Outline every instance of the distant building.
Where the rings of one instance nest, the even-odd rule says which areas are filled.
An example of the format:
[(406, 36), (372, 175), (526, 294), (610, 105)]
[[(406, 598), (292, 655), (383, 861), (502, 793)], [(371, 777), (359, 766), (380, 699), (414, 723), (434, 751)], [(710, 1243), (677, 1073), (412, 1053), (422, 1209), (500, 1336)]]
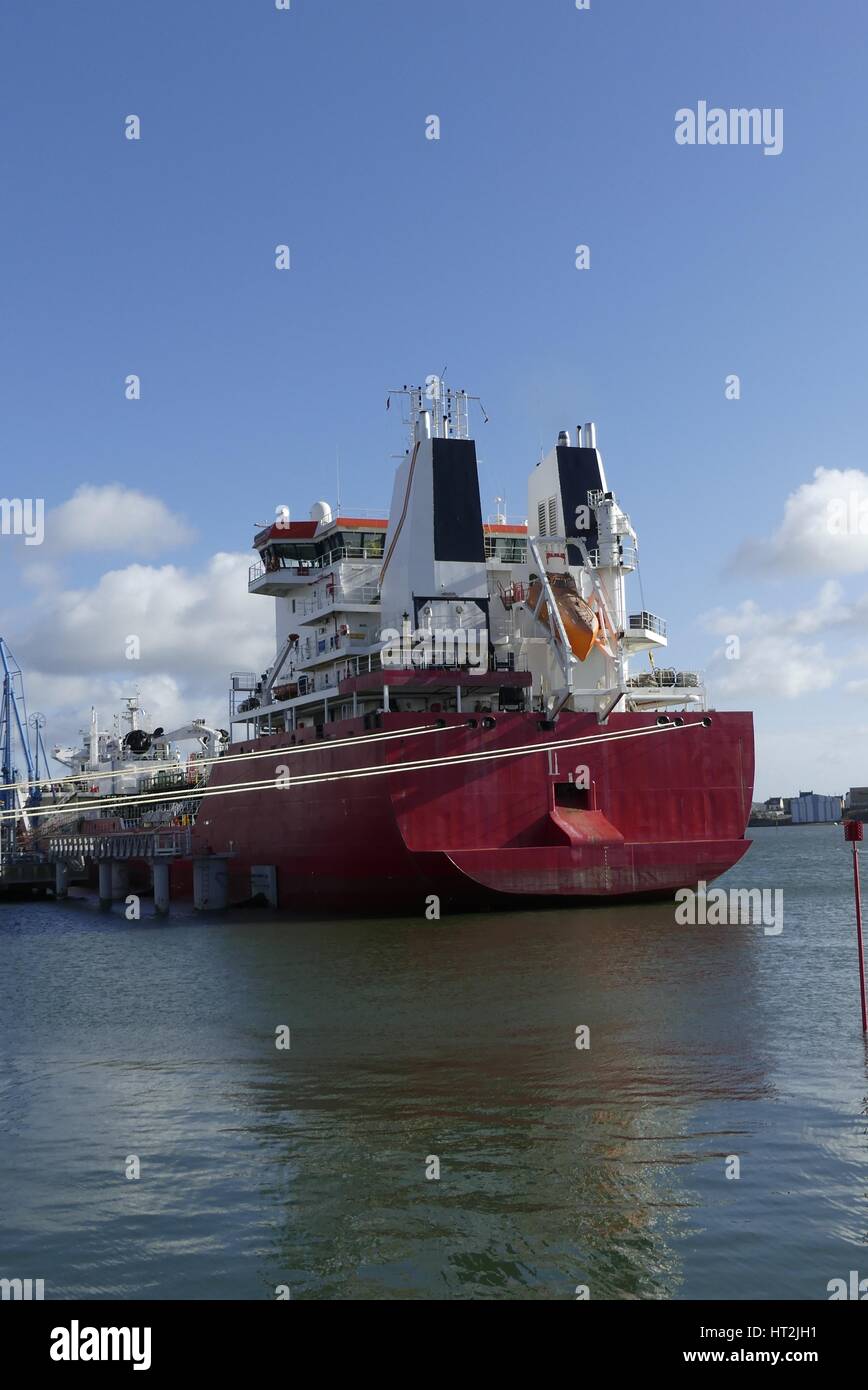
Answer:
[(828, 796), (817, 794), (812, 791), (800, 791), (799, 796), (790, 799), (790, 811), (793, 824), (822, 823), (835, 822), (841, 820), (843, 800), (841, 796)]
[(854, 819), (868, 820), (868, 787), (851, 787), (845, 798), (845, 811), (848, 816)]
[(781, 797), (772, 797), (763, 802), (756, 802), (752, 803), (749, 825), (754, 827), (790, 825), (791, 821), (789, 810), (789, 802)]

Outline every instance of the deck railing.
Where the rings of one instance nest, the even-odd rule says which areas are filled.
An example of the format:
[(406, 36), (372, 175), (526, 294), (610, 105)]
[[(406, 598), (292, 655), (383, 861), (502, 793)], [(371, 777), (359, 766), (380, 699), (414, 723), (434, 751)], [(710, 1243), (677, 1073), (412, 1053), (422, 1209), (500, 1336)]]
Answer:
[(300, 607), (301, 613), (306, 616), (332, 608), (341, 602), (353, 604), (379, 604), (380, 594), (378, 585), (366, 584), (353, 588), (337, 585), (326, 590), (315, 598), (303, 601)]
[(665, 621), (650, 612), (642, 611), (641, 613), (629, 615), (629, 628), (636, 630), (648, 630), (665, 637), (667, 633), (667, 625)]
[(249, 584), (253, 584), (266, 574), (288, 572), (299, 577), (318, 573), (336, 564), (346, 560), (359, 560), (382, 563), (383, 553), (382, 548), (346, 546), (335, 549), (322, 556), (306, 561), (282, 555), (276, 555), (267, 563), (260, 561), (249, 566)]

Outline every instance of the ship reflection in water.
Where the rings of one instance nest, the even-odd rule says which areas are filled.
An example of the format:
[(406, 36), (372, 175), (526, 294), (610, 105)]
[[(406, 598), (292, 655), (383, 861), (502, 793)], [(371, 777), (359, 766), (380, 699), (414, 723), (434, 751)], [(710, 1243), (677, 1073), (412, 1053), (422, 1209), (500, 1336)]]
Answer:
[[(825, 1298), (827, 1282), (866, 1261), (865, 1055), (859, 1025), (846, 861), (835, 828), (759, 831), (751, 853), (724, 882), (784, 888), (785, 930), (776, 938), (755, 927), (677, 927), (672, 904), (651, 904), (428, 921), (309, 923), (251, 914), (208, 921), (179, 914), (166, 926), (101, 917), (84, 903), (0, 907), (2, 1074), (0, 1152), (7, 1198), (0, 1226), (5, 1274), (46, 1279), (46, 1297), (269, 1298), (284, 1284), (295, 1298), (572, 1298), (586, 1284), (592, 1298)], [(124, 1178), (129, 1155), (141, 1158), (141, 1178)], [(289, 1050), (274, 1045), (281, 1024), (292, 1030)], [(740, 1159), (740, 1178), (726, 1178), (728, 1157)], [(580, 1027), (589, 1029), (590, 1047), (575, 1047)]]

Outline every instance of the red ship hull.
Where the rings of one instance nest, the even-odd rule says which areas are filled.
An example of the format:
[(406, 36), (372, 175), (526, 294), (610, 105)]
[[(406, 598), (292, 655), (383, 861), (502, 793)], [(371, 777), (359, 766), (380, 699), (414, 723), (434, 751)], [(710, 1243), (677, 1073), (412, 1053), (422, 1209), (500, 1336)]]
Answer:
[[(252, 865), (276, 866), (279, 906), (309, 913), (424, 913), (431, 895), (439, 897), (441, 910), (461, 910), (543, 902), (674, 895), (675, 890), (717, 878), (740, 859), (751, 843), (743, 837), (752, 801), (754, 762), (752, 715), (745, 713), (684, 714), (682, 726), (658, 726), (657, 714), (614, 714), (603, 727), (593, 714), (564, 712), (553, 727), (532, 713), (500, 713), (488, 716), (387, 713), (378, 718), (377, 733), (426, 728), (426, 734), (363, 742), (371, 732), (359, 718), (326, 725), (327, 737), (317, 739), (313, 729), (298, 732), (293, 752), (285, 752), (291, 736), (278, 734), (231, 746), (230, 753), (268, 750), (268, 757), (215, 764), (208, 791), (242, 783), (240, 790), (203, 798), (193, 833), (193, 854), (231, 854), (231, 882), (243, 883)], [(531, 753), (404, 771), (396, 765), (422, 759), (445, 759), (478, 753), (504, 753), (533, 744)], [(304, 784), (297, 779), (343, 772), (363, 769), (370, 775)], [(281, 767), (290, 770), (287, 786), (243, 787), (279, 777)], [(584, 746), (547, 748), (575, 738), (604, 739)], [(588, 767), (587, 790), (576, 784), (575, 769)], [(611, 738), (635, 730), (654, 730), (643, 737)], [(333, 747), (335, 741), (355, 735), (360, 741)]]

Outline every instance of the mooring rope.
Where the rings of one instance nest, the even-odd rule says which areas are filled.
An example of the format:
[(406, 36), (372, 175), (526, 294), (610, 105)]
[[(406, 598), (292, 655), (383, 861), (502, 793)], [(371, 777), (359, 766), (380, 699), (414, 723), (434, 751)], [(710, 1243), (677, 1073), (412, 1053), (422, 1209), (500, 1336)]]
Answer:
[[(323, 742), (328, 742), (329, 747), (358, 746), (374, 742), (445, 731), (447, 727), (461, 728), (465, 725), (448, 726), (437, 728), (427, 726), (414, 726), (402, 731), (351, 736), (342, 739), (312, 740), (308, 743), (289, 745), (279, 748), (220, 755), (194, 760), (196, 768), (260, 758), (277, 754), (292, 754), (312, 751), (321, 747)], [(131, 764), (113, 771), (95, 772), (84, 771), (49, 780), (41, 779), (4, 784), (0, 784), (0, 791), (17, 790), (62, 786), (70, 783), (93, 782), (126, 775), (139, 769), (155, 768), (154, 774), (173, 769), (181, 770), (185, 765), (181, 763), (140, 762)]]
[[(349, 768), (326, 773), (314, 773), (297, 776), (278, 774), (268, 779), (229, 784), (221, 787), (178, 789), (157, 795), (148, 794), (115, 798), (103, 798), (95, 805), (101, 810), (168, 803), (194, 799), (203, 800), (208, 797), (268, 790), (283, 790), (341, 780), (353, 780), (372, 776), (393, 775), (448, 766), (458, 766), (633, 739), (639, 739), (684, 730), (708, 727), (712, 721), (704, 718), (690, 723), (656, 725), (651, 727), (523, 745), (514, 748), (485, 750), (452, 756), (443, 755), (427, 760), (403, 761), (371, 768)], [(72, 809), (68, 804), (59, 807), (27, 809), (28, 818), (41, 818), (54, 815), (68, 815)], [(19, 812), (7, 811), (0, 814), (0, 821), (18, 818)], [(319, 743), (315, 746), (321, 750), (338, 746), (337, 742), (328, 744)], [(264, 750), (264, 756), (281, 755), (279, 750)], [(87, 803), (81, 803), (79, 811), (87, 811)]]

